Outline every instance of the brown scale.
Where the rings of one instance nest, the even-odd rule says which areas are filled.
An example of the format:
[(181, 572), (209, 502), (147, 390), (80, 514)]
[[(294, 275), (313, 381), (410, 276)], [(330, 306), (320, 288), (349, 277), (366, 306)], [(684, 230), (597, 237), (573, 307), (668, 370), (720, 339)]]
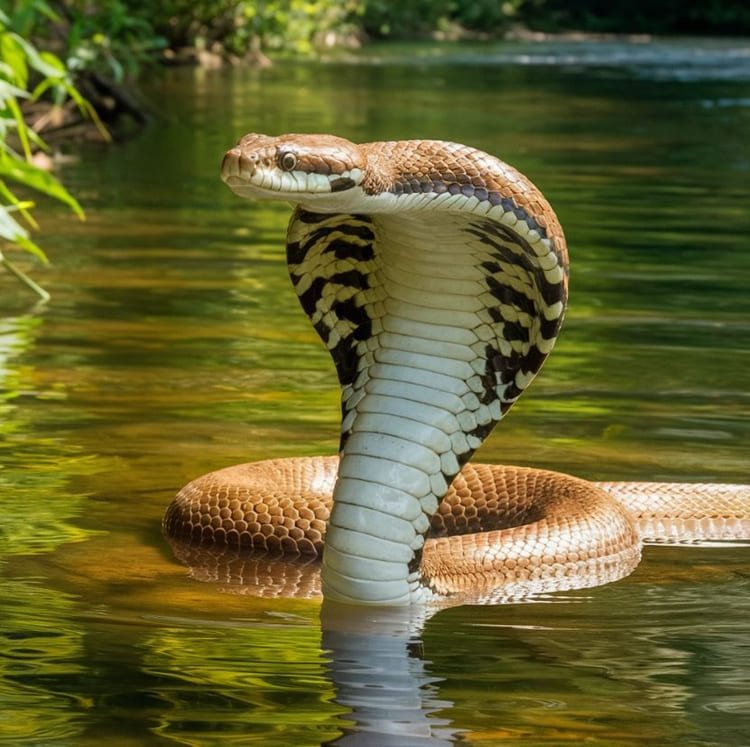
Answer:
[[(528, 581), (550, 584), (575, 575), (583, 586), (620, 578), (623, 567), (633, 569), (640, 556), (640, 535), (656, 539), (736, 539), (750, 536), (750, 490), (747, 486), (634, 483), (593, 483), (553, 472), (511, 466), (467, 464), (454, 481), (433, 519), (420, 566), (426, 582), (439, 594), (471, 594)], [(249, 584), (256, 594), (306, 596), (319, 594), (318, 572), (306, 564), (305, 558), (315, 559), (322, 551), (338, 457), (303, 457), (239, 465), (204, 475), (183, 488), (169, 507), (163, 523), (177, 556), (191, 568), (194, 577), (236, 587)], [(251, 557), (241, 551), (244, 546), (258, 550)]]
[(299, 499), (299, 490), (290, 489), (306, 478), (315, 477), (315, 469), (307, 470), (304, 460), (290, 460), (290, 472), (282, 462), (265, 462), (270, 471), (259, 470), (253, 465), (238, 465), (203, 476), (185, 486), (171, 504), (164, 519), (165, 532), (171, 536), (205, 544), (245, 546), (267, 551), (309, 555), (320, 554), (331, 505), (330, 493), (317, 494), (308, 492), (303, 503)]
[[(331, 494), (338, 464), (338, 457), (303, 457), (238, 465), (204, 475), (185, 486), (170, 505), (164, 520), (165, 531), (170, 536), (209, 545), (245, 546), (261, 550), (299, 555), (321, 555), (332, 502)], [(538, 475), (550, 476), (555, 473), (496, 465), (467, 464), (453, 482), (432, 519), (429, 537), (434, 538), (503, 530), (539, 521), (550, 502), (539, 489)], [(310, 489), (318, 483), (319, 490)]]
[(463, 145), (430, 140), (414, 141), (400, 141), (369, 143), (359, 146), (367, 159), (367, 174), (363, 187), (367, 192), (374, 193), (390, 189), (394, 182), (419, 174), (432, 181), (439, 181), (446, 184), (459, 183), (459, 177), (465, 179), (476, 187), (497, 192), (503, 196), (511, 199), (541, 226), (553, 242), (560, 257), (561, 265), (567, 266), (567, 251), (562, 229), (554, 212), (536, 186), (516, 169), (481, 152)]

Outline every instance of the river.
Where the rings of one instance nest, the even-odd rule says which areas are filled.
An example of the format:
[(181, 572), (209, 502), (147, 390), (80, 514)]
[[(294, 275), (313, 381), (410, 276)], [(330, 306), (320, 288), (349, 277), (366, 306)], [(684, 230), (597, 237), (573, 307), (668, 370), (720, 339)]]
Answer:
[(309, 599), (261, 599), (221, 580), (192, 579), (161, 536), (160, 518), (173, 493), (190, 478), (223, 465), (275, 456), (336, 452), (339, 396), (333, 366), (299, 307), (286, 274), (283, 238), (289, 211), (283, 204), (245, 204), (221, 184), (217, 171), (223, 152), (245, 132), (324, 131), (359, 141), (419, 137), (463, 141), (500, 156), (528, 175), (547, 194), (565, 229), (572, 257), (571, 304), (561, 339), (540, 377), (482, 448), (480, 459), (558, 469), (592, 479), (750, 482), (750, 47), (740, 42), (567, 42), (375, 47), (322, 61), (285, 61), (265, 70), (168, 70), (150, 77), (143, 90), (158, 116), (143, 133), (114, 147), (81, 145), (61, 176), (88, 211), (84, 224), (52, 205), (43, 207), (41, 239), (54, 264), (34, 274), (52, 294), (52, 302), (37, 308), (9, 277), (0, 277), (0, 692), (0, 744), (25, 745), (359, 745), (630, 745), (741, 747), (750, 743), (750, 547), (648, 547), (636, 573), (618, 584), (513, 604), (454, 607), (426, 619), (380, 613), (354, 618)]

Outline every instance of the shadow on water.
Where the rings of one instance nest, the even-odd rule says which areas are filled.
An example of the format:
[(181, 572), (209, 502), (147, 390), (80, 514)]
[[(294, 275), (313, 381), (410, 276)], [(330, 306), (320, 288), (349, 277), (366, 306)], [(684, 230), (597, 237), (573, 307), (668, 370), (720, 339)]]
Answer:
[(333, 366), (297, 306), (284, 266), (285, 205), (243, 205), (217, 181), (218, 160), (228, 145), (246, 131), (332, 131), (357, 141), (425, 136), (464, 141), (498, 154), (529, 174), (556, 206), (572, 248), (572, 302), (562, 338), (538, 382), (482, 449), (482, 460), (549, 467), (592, 478), (747, 482), (750, 435), (750, 254), (747, 250), (750, 86), (746, 44), (661, 46), (511, 46), (492, 50), (422, 47), (384, 53), (375, 60), (285, 63), (266, 71), (170, 71), (147, 85), (164, 118), (139, 138), (110, 150), (84, 150), (62, 176), (89, 211), (85, 225), (51, 211), (54, 265), (39, 278), (54, 294), (49, 306), (25, 314), (20, 290), (0, 276), (0, 370), (0, 743), (12, 745), (230, 745), (587, 744), (745, 747), (750, 729), (750, 569), (747, 548), (649, 548), (634, 576), (609, 587), (545, 597), (532, 603), (448, 608), (427, 619), (322, 607), (317, 600), (267, 599), (232, 593), (225, 578), (189, 578), (160, 534), (160, 518), (173, 493), (193, 476), (222, 466), (271, 456), (336, 452), (339, 409)]

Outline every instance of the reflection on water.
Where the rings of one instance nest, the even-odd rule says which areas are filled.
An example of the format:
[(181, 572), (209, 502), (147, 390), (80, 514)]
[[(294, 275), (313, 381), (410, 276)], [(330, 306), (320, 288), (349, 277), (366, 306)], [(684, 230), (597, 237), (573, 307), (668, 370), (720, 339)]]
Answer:
[[(33, 402), (44, 408), (44, 403), (60, 402), (65, 399), (64, 383), (54, 383), (47, 387), (33, 366), (17, 365), (17, 361), (35, 344), (42, 322), (40, 316), (30, 316), (0, 318), (0, 437), (4, 452), (12, 450), (13, 458), (0, 469), (0, 504), (4, 510), (0, 536), (0, 561), (9, 556), (52, 551), (60, 544), (84, 540), (90, 534), (70, 520), (82, 513), (85, 497), (72, 491), (66, 482), (69, 473), (84, 473), (94, 468), (94, 458), (72, 444), (60, 445), (52, 433), (34, 432)], [(28, 505), (33, 506), (33, 522), (25, 510)]]
[(29, 578), (19, 579), (1, 579), (0, 594), (2, 654), (0, 658), (0, 703), (2, 707), (0, 721), (0, 741), (9, 744), (42, 744), (69, 738), (80, 732), (82, 723), (81, 698), (71, 685), (86, 672), (83, 661), (84, 635), (82, 628), (74, 619), (75, 603), (71, 595), (57, 590)]
[(481, 458), (556, 468), (589, 477), (747, 482), (750, 435), (750, 254), (747, 250), (750, 88), (745, 47), (711, 42), (695, 46), (523, 45), (498, 49), (395, 48), (376, 62), (283, 63), (268, 71), (169, 71), (148, 86), (164, 117), (140, 137), (116, 148), (87, 150), (63, 175), (88, 208), (87, 224), (54, 214), (54, 264), (43, 279), (54, 299), (46, 308), (24, 313), (22, 292), (0, 275), (0, 610), (0, 744), (21, 745), (279, 744), (284, 745), (595, 744), (746, 745), (750, 726), (750, 564), (746, 548), (649, 548), (634, 576), (610, 587), (523, 604), (447, 609), (428, 619), (371, 622), (321, 609), (318, 601), (228, 595), (227, 577), (189, 578), (159, 533), (161, 515), (172, 494), (190, 478), (219, 466), (275, 455), (334, 453), (337, 443), (338, 396), (332, 365), (298, 306), (286, 276), (282, 238), (289, 212), (283, 205), (243, 205), (216, 178), (220, 154), (245, 131), (331, 131), (359, 140), (428, 136), (468, 142), (499, 154), (529, 174), (556, 206), (568, 236), (573, 260), (572, 301), (562, 340), (533, 389), (483, 448)]
[(426, 671), (431, 662), (424, 658), (421, 641), (415, 634), (423, 621), (415, 618), (419, 610), (397, 609), (383, 610), (355, 609), (326, 602), (321, 610), (322, 646), (328, 653), (328, 670), (336, 692), (336, 701), (350, 709), (351, 726), (345, 727), (343, 735), (329, 744), (341, 747), (366, 747), (371, 744), (386, 747), (445, 747), (452, 744), (459, 731), (451, 727), (451, 720), (439, 715), (454, 704), (439, 698), (439, 678), (430, 677)]

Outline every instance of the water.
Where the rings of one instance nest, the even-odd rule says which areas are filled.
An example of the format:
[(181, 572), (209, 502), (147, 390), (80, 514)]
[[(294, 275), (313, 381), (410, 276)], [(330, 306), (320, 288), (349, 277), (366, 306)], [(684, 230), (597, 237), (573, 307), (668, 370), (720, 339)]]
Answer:
[(37, 275), (53, 294), (52, 304), (35, 310), (8, 277), (0, 277), (0, 610), (0, 742), (11, 745), (441, 745), (747, 745), (750, 741), (750, 555), (746, 548), (649, 548), (637, 573), (619, 584), (522, 604), (449, 609), (423, 621), (376, 613), (359, 618), (311, 601), (259, 599), (189, 578), (160, 535), (160, 517), (172, 494), (191, 477), (219, 466), (268, 456), (335, 452), (339, 409), (333, 367), (299, 308), (286, 276), (282, 238), (289, 210), (282, 205), (246, 205), (220, 184), (216, 172), (223, 151), (246, 131), (332, 131), (355, 140), (433, 137), (467, 142), (502, 156), (533, 178), (557, 208), (572, 250), (572, 301), (563, 336), (540, 378), (483, 448), (481, 458), (560, 469), (591, 478), (747, 482), (750, 435), (750, 212), (750, 53), (741, 43), (680, 43), (657, 45), (546, 44), (496, 47), (395, 47), (322, 63), (283, 63), (267, 71), (169, 71), (152, 79), (146, 92), (162, 115), (144, 134), (115, 148), (81, 147), (78, 162), (65, 167), (64, 178), (88, 209), (84, 224), (51, 206), (44, 214), (44, 239), (55, 264)]

